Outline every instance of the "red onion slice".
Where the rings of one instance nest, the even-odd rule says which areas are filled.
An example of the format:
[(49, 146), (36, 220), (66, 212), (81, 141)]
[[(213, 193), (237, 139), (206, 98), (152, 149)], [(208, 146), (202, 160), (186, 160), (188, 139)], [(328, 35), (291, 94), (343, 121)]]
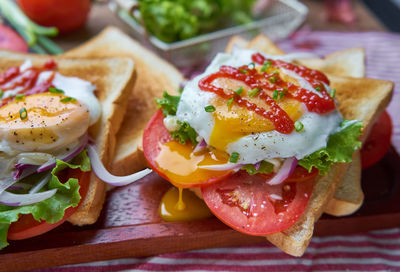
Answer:
[(204, 149), (207, 145), (207, 144), (204, 139), (198, 144), (197, 144), (193, 151), (193, 153), (196, 153)]
[(255, 170), (257, 170), (258, 171), (261, 165), (261, 162), (263, 161), (260, 161), (254, 164)]
[(280, 184), (286, 179), (290, 176), (296, 167), (298, 162), (296, 158), (294, 157), (290, 158), (287, 158), (284, 162), (279, 170), (275, 176), (270, 179), (267, 183), (271, 185), (276, 185)]
[(0, 203), (4, 204), (8, 206), (21, 206), (33, 204), (47, 199), (51, 197), (56, 193), (57, 189), (53, 189), (47, 191), (38, 193), (30, 194), (15, 194), (4, 191), (0, 196)]
[(46, 175), (38, 182), (29, 190), (29, 194), (33, 194), (38, 192), (39, 191), (49, 182), (51, 178), (51, 174), (50, 173)]
[(233, 170), (241, 168), (243, 165), (244, 164), (232, 163), (225, 163), (227, 164), (213, 165), (202, 165), (197, 168), (203, 169), (216, 171), (220, 171)]
[(8, 176), (10, 177), (5, 177), (5, 178), (0, 180), (0, 194), (6, 190), (8, 188), (17, 182), (18, 180), (13, 178), (12, 176)]
[(106, 170), (100, 159), (94, 146), (89, 144), (87, 148), (88, 148), (88, 153), (91, 163), (92, 169), (98, 178), (107, 183), (114, 186), (123, 186), (134, 182), (153, 172), (149, 169), (145, 169), (139, 172), (126, 176), (117, 176), (113, 175)]
[(51, 169), (55, 167), (56, 165), (56, 159), (61, 160), (66, 162), (72, 159), (82, 151), (88, 142), (88, 135), (86, 132), (79, 140), (79, 144), (78, 142), (77, 148), (60, 156), (59, 156), (54, 159), (50, 160), (44, 164), (40, 166), (37, 170), (38, 173), (46, 171)]

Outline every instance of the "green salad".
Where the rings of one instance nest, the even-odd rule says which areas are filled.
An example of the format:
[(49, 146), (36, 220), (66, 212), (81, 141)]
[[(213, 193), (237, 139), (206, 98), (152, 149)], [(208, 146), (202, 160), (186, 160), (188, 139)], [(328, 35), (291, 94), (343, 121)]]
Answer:
[(256, 0), (194, 0), (190, 1), (184, 0), (140, 0), (139, 2), (141, 17), (146, 28), (149, 32), (164, 42), (173, 42), (191, 38), (197, 35), (226, 27), (231, 25), (248, 23), (252, 21), (252, 7)]

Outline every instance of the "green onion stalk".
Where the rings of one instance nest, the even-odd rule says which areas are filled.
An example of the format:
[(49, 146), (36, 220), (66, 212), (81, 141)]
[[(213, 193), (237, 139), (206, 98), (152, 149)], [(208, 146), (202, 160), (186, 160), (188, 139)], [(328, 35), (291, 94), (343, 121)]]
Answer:
[(0, 0), (0, 10), (1, 14), (8, 22), (24, 39), (27, 43), (31, 50), (40, 54), (46, 54), (46, 51), (52, 54), (59, 54), (64, 53), (62, 49), (47, 37), (48, 36), (52, 37), (58, 35), (58, 29), (55, 27), (44, 27), (37, 24), (30, 20), (18, 7), (13, 0)]

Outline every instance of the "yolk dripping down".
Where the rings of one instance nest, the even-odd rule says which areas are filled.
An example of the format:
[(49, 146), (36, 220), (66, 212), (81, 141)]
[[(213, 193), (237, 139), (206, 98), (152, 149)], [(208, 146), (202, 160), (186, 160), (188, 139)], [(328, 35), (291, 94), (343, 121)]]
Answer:
[(191, 143), (181, 144), (175, 141), (171, 141), (160, 145), (160, 152), (155, 160), (160, 171), (165, 174), (169, 181), (178, 187), (186, 188), (195, 186), (205, 182), (218, 176), (221, 176), (225, 174), (229, 174), (232, 170), (222, 171), (214, 171), (198, 168), (202, 165), (207, 165), (226, 164), (229, 159), (229, 155), (224, 152), (222, 152), (215, 150), (204, 149), (198, 152), (193, 152), (194, 147)]
[(161, 218), (165, 221), (172, 222), (177, 222), (197, 220), (207, 218), (213, 215), (212, 214), (206, 205), (205, 202), (200, 199), (192, 192), (188, 190), (184, 190), (181, 188), (171, 187), (164, 195), (161, 201), (159, 208), (159, 214)]

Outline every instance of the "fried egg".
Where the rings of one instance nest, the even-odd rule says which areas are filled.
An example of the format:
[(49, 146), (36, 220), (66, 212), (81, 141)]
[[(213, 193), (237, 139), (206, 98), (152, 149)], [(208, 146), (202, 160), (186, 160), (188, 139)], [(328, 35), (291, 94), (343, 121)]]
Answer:
[(75, 141), (87, 131), (90, 123), (90, 116), (88, 108), (74, 99), (70, 99), (62, 94), (42, 93), (23, 97), (22, 99), (16, 100), (0, 108), (0, 150), (9, 154), (29, 151), (48, 152), (58, 149)]
[[(77, 143), (79, 137), (86, 133), (89, 126), (95, 124), (100, 117), (101, 113), (100, 104), (94, 93), (96, 87), (91, 83), (80, 78), (64, 76), (56, 72), (52, 81), (52, 85), (64, 92), (58, 93), (43, 93), (26, 96), (21, 99), (16, 99), (12, 102), (0, 108), (0, 151), (12, 156), (22, 152), (38, 152), (57, 153), (61, 148), (72, 146)], [(53, 73), (52, 71), (44, 71), (39, 74), (36, 85), (39, 85), (50, 78)], [(31, 60), (27, 60), (19, 67), (22, 74), (32, 66)], [(4, 91), (3, 98), (15, 95), (20, 87)]]
[[(267, 159), (295, 157), (300, 159), (320, 149), (325, 147), (329, 136), (337, 131), (342, 120), (340, 113), (336, 110), (332, 111), (327, 114), (320, 114), (309, 112), (303, 104), (294, 99), (284, 98), (279, 102), (279, 106), (286, 111), (291, 120), (300, 122), (305, 126), (301, 133), (294, 131), (289, 134), (283, 134), (276, 131), (270, 121), (254, 113), (236, 105), (228, 106), (225, 100), (214, 93), (203, 91), (199, 88), (199, 80), (218, 71), (222, 65), (237, 67), (248, 64), (252, 62), (251, 56), (257, 52), (250, 50), (237, 50), (230, 54), (218, 54), (203, 74), (196, 77), (187, 83), (181, 96), (176, 115), (176, 119), (182, 122), (188, 122), (203, 139), (210, 145), (229, 154), (236, 152), (240, 154), (238, 163), (251, 164)], [(288, 81), (318, 94), (306, 80), (291, 71), (280, 68), (279, 72), (283, 80)], [(239, 82), (229, 79), (217, 79), (213, 84), (224, 89), (233, 90), (242, 87), (245, 94), (250, 91), (248, 87)], [(290, 61), (290, 56), (281, 57), (264, 55), (266, 58)], [(254, 98), (251, 102), (259, 106), (266, 107), (260, 99)], [(215, 106), (216, 110), (212, 112), (206, 112), (204, 108), (210, 105)]]

